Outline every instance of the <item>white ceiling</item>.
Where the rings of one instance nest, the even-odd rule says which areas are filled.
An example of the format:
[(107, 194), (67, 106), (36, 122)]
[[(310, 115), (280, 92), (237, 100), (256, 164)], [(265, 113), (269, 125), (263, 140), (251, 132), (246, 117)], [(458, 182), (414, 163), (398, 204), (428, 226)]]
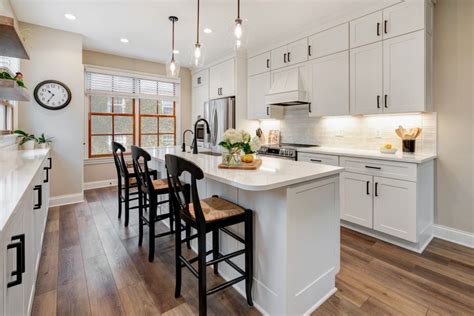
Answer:
[[(188, 66), (192, 60), (192, 51), (196, 38), (196, 0), (11, 0), (17, 18), (21, 21), (82, 34), (85, 49), (110, 53), (130, 57), (166, 63), (170, 57), (171, 45), (171, 23), (167, 16), (174, 15), (179, 17), (176, 27), (176, 47), (180, 52), (177, 58), (183, 66)], [(302, 30), (309, 29), (328, 22), (330, 19), (374, 5), (381, 0), (241, 0), (241, 16), (244, 20), (244, 32), (249, 50), (264, 47)], [(205, 61), (212, 60), (230, 52), (233, 46), (232, 27), (236, 14), (237, 0), (201, 0), (201, 38), (204, 48)], [(72, 13), (78, 18), (74, 21), (65, 20), (64, 13)], [(206, 26), (213, 30), (212, 34), (202, 33)], [(119, 42), (120, 38), (126, 38), (130, 41), (127, 45)]]

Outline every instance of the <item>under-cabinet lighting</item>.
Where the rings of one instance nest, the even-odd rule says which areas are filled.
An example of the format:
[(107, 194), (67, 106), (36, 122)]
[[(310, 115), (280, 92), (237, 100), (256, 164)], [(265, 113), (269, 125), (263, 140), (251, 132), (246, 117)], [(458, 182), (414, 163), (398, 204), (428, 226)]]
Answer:
[(66, 13), (64, 16), (66, 19), (71, 20), (76, 20), (76, 16), (75, 15), (70, 13)]
[(126, 38), (121, 38), (120, 40), (121, 42), (127, 44), (125, 43), (129, 43), (129, 40)]

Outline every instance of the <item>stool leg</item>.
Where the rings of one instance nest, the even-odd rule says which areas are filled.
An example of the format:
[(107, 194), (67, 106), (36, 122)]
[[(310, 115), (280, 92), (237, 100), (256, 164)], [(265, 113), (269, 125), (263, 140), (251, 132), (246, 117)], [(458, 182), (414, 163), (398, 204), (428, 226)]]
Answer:
[(129, 208), (130, 190), (129, 183), (126, 183), (125, 186), (125, 227), (128, 227), (129, 223)]
[(186, 223), (186, 229), (185, 227), (186, 237), (188, 239), (187, 243), (186, 241), (187, 249), (191, 249), (191, 240), (190, 242), (189, 238), (191, 235), (191, 227), (190, 225)]
[(203, 316), (207, 315), (207, 310), (206, 277), (206, 232), (201, 230), (198, 234), (199, 234), (198, 239), (198, 267), (199, 279), (198, 283), (199, 293), (199, 316)]
[(149, 256), (148, 258), (149, 262), (153, 262), (154, 258), (155, 244), (155, 219), (157, 211), (157, 207), (156, 202), (153, 197), (152, 199), (150, 196), (149, 205)]
[[(216, 229), (212, 231), (213, 250), (213, 260), (215, 260), (218, 258), (219, 250), (219, 231), (220, 230)], [(215, 263), (213, 264), (214, 274), (218, 275), (218, 263)]]
[(143, 214), (143, 210), (144, 206), (143, 199), (143, 195), (141, 191), (139, 191), (138, 201), (139, 203), (139, 209), (138, 207), (139, 213), (139, 240), (138, 242), (139, 246), (142, 246), (143, 240), (143, 218), (142, 220)]
[(246, 293), (247, 301), (250, 306), (253, 306), (252, 291), (251, 293), (253, 278), (253, 216), (251, 210), (246, 210), (245, 229), (245, 277)]
[[(180, 256), (181, 256), (181, 225), (178, 224), (176, 227), (175, 234), (175, 262), (176, 276), (175, 293), (175, 297), (177, 298), (181, 295), (182, 271)], [(181, 222), (179, 214), (175, 214), (177, 222)]]
[(121, 177), (119, 177), (118, 180), (118, 193), (117, 191), (118, 197), (118, 216), (119, 220), (121, 218), (122, 208), (122, 202), (121, 198), (122, 190)]

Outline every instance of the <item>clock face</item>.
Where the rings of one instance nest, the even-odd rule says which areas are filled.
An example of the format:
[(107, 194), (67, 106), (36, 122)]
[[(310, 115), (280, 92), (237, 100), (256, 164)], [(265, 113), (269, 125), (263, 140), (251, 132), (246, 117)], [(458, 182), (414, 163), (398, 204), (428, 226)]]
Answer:
[(61, 109), (65, 107), (70, 103), (71, 99), (71, 91), (65, 84), (58, 81), (51, 80), (47, 80), (38, 84), (35, 89), (34, 94), (35, 99), (38, 104), (45, 108), (52, 110), (57, 110)]

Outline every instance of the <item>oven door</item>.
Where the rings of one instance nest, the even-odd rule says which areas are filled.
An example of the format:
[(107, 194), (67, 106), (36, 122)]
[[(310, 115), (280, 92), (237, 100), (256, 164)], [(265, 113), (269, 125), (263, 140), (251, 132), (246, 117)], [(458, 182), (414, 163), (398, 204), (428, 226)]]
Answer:
[(199, 125), (198, 123), (196, 130), (196, 134), (195, 136), (197, 140), (197, 142), (199, 142), (203, 143), (205, 139), (206, 134), (205, 130), (205, 126), (204, 123), (200, 123)]

